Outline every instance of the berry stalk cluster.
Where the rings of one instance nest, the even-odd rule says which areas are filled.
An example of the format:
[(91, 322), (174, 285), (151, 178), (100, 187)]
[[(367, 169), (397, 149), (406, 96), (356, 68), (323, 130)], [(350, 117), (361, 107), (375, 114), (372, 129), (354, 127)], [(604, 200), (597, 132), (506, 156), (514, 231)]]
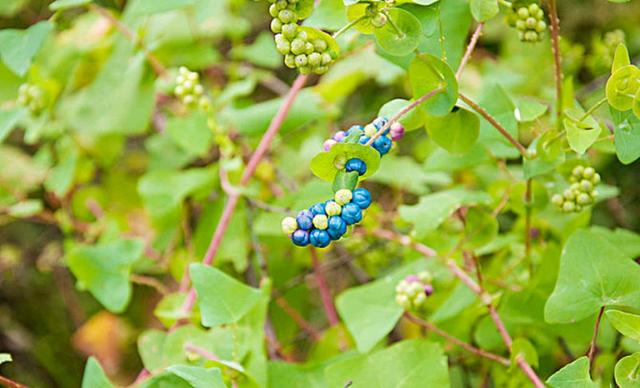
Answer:
[(296, 68), (302, 74), (316, 73), (323, 74), (327, 72), (331, 64), (335, 61), (337, 54), (330, 50), (329, 36), (314, 28), (298, 26), (297, 22), (302, 19), (297, 11), (298, 7), (303, 0), (269, 0), (271, 4), (268, 11), (273, 18), (270, 28), (275, 35), (276, 49), (285, 56), (284, 61), (285, 65), (290, 68)]
[(507, 17), (508, 24), (518, 30), (519, 39), (524, 42), (537, 42), (542, 40), (542, 34), (547, 28), (547, 24), (544, 19), (544, 12), (538, 4), (534, 3), (525, 6), (512, 8), (511, 12)]
[[(289, 236), (294, 244), (298, 246), (306, 246), (310, 244), (320, 248), (328, 246), (331, 241), (338, 240), (347, 233), (347, 227), (356, 224), (362, 220), (364, 211), (371, 205), (371, 194), (366, 188), (337, 188), (333, 199), (313, 205), (308, 209), (302, 210), (297, 217), (285, 217), (281, 224), (283, 233)], [(342, 142), (353, 141), (365, 145), (374, 136), (388, 124), (387, 119), (380, 117), (365, 126), (353, 126), (347, 131), (339, 131), (331, 138), (324, 142), (324, 150), (328, 151), (335, 145)], [(371, 145), (382, 157), (392, 148), (394, 140), (399, 140), (404, 135), (404, 128), (400, 123), (396, 123), (383, 132)], [(359, 158), (345, 159), (334, 162), (335, 168), (344, 173), (353, 173), (354, 177), (362, 177), (367, 171), (367, 166), (365, 161)]]
[(407, 311), (418, 311), (424, 308), (427, 299), (434, 291), (432, 284), (432, 275), (427, 271), (423, 271), (415, 275), (410, 275), (401, 280), (396, 287), (396, 295), (395, 299), (397, 304)]
[(591, 167), (586, 167), (579, 165), (573, 169), (569, 180), (572, 185), (561, 194), (555, 194), (552, 198), (552, 202), (560, 211), (567, 212), (578, 212), (582, 211), (584, 207), (593, 204), (597, 194), (596, 186), (600, 183), (601, 179), (600, 175)]
[(39, 115), (44, 110), (46, 106), (46, 102), (45, 95), (43, 89), (36, 85), (27, 83), (23, 83), (18, 90), (17, 104), (28, 109), (31, 114), (35, 116)]

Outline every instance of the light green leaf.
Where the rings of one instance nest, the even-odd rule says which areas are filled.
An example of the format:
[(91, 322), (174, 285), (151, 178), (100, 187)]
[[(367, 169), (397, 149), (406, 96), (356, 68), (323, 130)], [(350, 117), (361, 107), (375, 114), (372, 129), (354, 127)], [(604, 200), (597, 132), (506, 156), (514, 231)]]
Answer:
[(634, 339), (640, 342), (640, 315), (638, 315), (617, 310), (607, 310), (606, 315), (612, 325), (621, 333), (626, 336)]
[(592, 117), (590, 117), (580, 122), (576, 122), (570, 119), (564, 119), (563, 121), (567, 136), (567, 139), (570, 146), (577, 154), (584, 154), (589, 147), (597, 140), (601, 132), (601, 128), (598, 124)]
[(40, 49), (54, 27), (52, 23), (48, 21), (43, 21), (33, 25), (26, 30), (6, 29), (0, 31), (0, 56), (2, 60), (8, 68), (20, 77), (24, 76), (31, 65), (33, 58)]
[(407, 11), (400, 8), (392, 8), (387, 12), (389, 20), (383, 27), (373, 30), (378, 44), (383, 50), (392, 55), (401, 56), (409, 54), (417, 48), (422, 36), (422, 26), (420, 22), (414, 15)]
[(7, 362), (11, 362), (12, 361), (12, 357), (10, 354), (6, 353), (0, 353), (0, 365)]
[(487, 193), (479, 191), (469, 191), (464, 189), (456, 188), (457, 189), (446, 190), (420, 197), (419, 202), (415, 205), (404, 205), (400, 206), (399, 211), (401, 218), (414, 224), (415, 228), (415, 233), (418, 238), (425, 236), (429, 232), (435, 230), (442, 222), (461, 206), (465, 205), (488, 204), (491, 202), (491, 198)]
[(591, 227), (591, 231), (600, 234), (611, 243), (626, 255), (631, 258), (635, 258), (640, 256), (640, 235), (637, 234), (629, 230), (619, 228), (614, 230), (611, 230), (604, 227), (596, 226)]
[(186, 297), (185, 293), (176, 292), (164, 296), (156, 306), (154, 310), (154, 315), (162, 322), (165, 327), (170, 328), (177, 321), (186, 318), (190, 315), (184, 311), (183, 307)]
[(637, 92), (640, 88), (640, 69), (633, 65), (629, 65), (621, 67), (615, 71), (607, 81), (605, 90), (608, 103), (614, 108), (621, 111), (632, 109), (634, 97)]
[(76, 245), (66, 256), (66, 261), (70, 269), (77, 279), (79, 289), (86, 289), (104, 306), (110, 311), (117, 313), (123, 312), (127, 306), (131, 297), (132, 288), (129, 279), (132, 266), (136, 260), (140, 258), (143, 252), (144, 244), (139, 240), (126, 240), (122, 239), (95, 245)]
[(521, 357), (525, 360), (532, 366), (535, 368), (538, 366), (538, 354), (535, 348), (527, 339), (523, 338), (517, 338), (513, 340), (511, 353), (510, 358), (512, 365), (516, 365), (517, 357)]
[(569, 238), (563, 250), (560, 263), (559, 273), (555, 287), (545, 306), (545, 320), (550, 323), (568, 323), (575, 322), (593, 315), (603, 306), (624, 306), (640, 308), (640, 283), (636, 281), (640, 276), (640, 267), (631, 259), (599, 233), (588, 230), (578, 230)]
[(499, 12), (499, 6), (497, 0), (470, 0), (470, 9), (473, 16), (476, 21), (480, 22), (484, 22), (496, 16)]
[(427, 116), (425, 126), (430, 136), (435, 142), (446, 150), (452, 153), (465, 153), (472, 148), (479, 136), (480, 120), (476, 114), (463, 108), (456, 108), (450, 113), (441, 117)]
[(407, 275), (418, 271), (416, 265), (421, 265), (414, 262), (401, 268), (386, 276), (368, 284), (348, 289), (336, 298), (336, 307), (342, 319), (353, 338), (359, 351), (364, 353), (370, 350), (391, 331), (403, 313), (403, 309), (395, 302), (395, 288), (398, 282)]
[(261, 292), (244, 284), (229, 276), (217, 269), (201, 264), (192, 264), (190, 267), (190, 274), (198, 296), (198, 303), (201, 313), (203, 326), (209, 327), (236, 322), (246, 314), (260, 300)]
[(495, 239), (498, 234), (499, 225), (497, 220), (490, 211), (476, 207), (468, 208), (465, 225), (465, 245), (468, 247), (479, 248), (489, 243)]
[(24, 109), (13, 109), (11, 110), (0, 110), (0, 142), (1, 144), (4, 140), (11, 132), (20, 119), (22, 119), (26, 115), (27, 111)]
[(194, 4), (197, 0), (156, 0), (152, 1), (144, 0), (138, 0), (131, 2), (126, 11), (135, 15), (147, 15), (164, 12), (185, 7)]
[(631, 64), (628, 51), (624, 43), (620, 43), (616, 48), (612, 65), (611, 74), (615, 73), (618, 69)]
[(417, 339), (402, 341), (388, 348), (372, 354), (355, 356), (332, 364), (326, 369), (327, 387), (343, 387), (351, 385), (355, 387), (380, 388), (400, 388), (431, 387), (446, 388), (450, 387), (447, 359), (440, 345), (424, 340)]
[(524, 98), (516, 98), (518, 97), (512, 99), (514, 104), (517, 106), (514, 112), (515, 117), (518, 122), (530, 122), (535, 120), (540, 117), (547, 112), (548, 106), (532, 99)]
[[(422, 108), (419, 105), (400, 118), (400, 122), (404, 127), (407, 132), (421, 127), (424, 123), (424, 117)], [(378, 114), (379, 117), (386, 117), (388, 120), (412, 102), (407, 100), (398, 98), (399, 99), (394, 99), (388, 102), (381, 107)]]
[[(500, 84), (490, 83), (483, 85), (482, 92), (476, 103), (486, 110), (490, 114), (515, 138), (518, 139), (518, 129), (516, 117), (515, 118), (516, 107), (510, 97), (505, 90)], [(485, 119), (481, 118), (479, 142), (488, 147), (494, 156), (504, 158), (512, 158), (520, 156), (516, 148), (503, 136)]]
[(617, 362), (614, 373), (616, 382), (620, 388), (637, 388), (640, 384), (640, 352), (624, 357)]
[(82, 388), (113, 388), (115, 387), (109, 380), (97, 359), (90, 357), (87, 361), (84, 372), (82, 382)]
[(450, 176), (442, 172), (427, 172), (416, 161), (409, 157), (392, 155), (390, 156), (385, 156), (384, 163), (381, 163), (379, 169), (373, 177), (369, 178), (369, 181), (380, 182), (419, 195), (428, 193), (431, 185), (445, 186), (451, 183)]
[(48, 6), (51, 11), (61, 11), (89, 4), (93, 1), (91, 0), (56, 0)]
[(454, 74), (450, 67), (444, 62), (435, 56), (427, 54), (421, 54), (416, 56), (409, 66), (409, 74), (414, 98), (418, 98), (439, 88), (445, 88), (444, 92), (439, 93), (426, 100), (422, 105), (427, 113), (434, 116), (443, 116), (449, 113), (456, 103), (458, 96), (458, 84)]
[(167, 120), (166, 130), (176, 144), (185, 151), (195, 156), (204, 156), (210, 149), (213, 138), (212, 132), (207, 125), (207, 117), (205, 113), (201, 112), (195, 112), (185, 117), (173, 117)]
[(592, 381), (589, 372), (589, 360), (585, 355), (568, 364), (548, 378), (546, 382), (553, 388), (596, 388), (600, 386)]
[(176, 375), (189, 383), (194, 388), (225, 388), (226, 386), (223, 380), (221, 370), (218, 368), (210, 368), (182, 365), (175, 365), (167, 368), (167, 371)]
[(362, 179), (372, 175), (377, 171), (380, 163), (380, 155), (373, 147), (364, 145), (359, 143), (337, 143), (328, 152), (321, 152), (312, 159), (310, 167), (313, 173), (319, 178), (332, 183), (339, 170), (336, 166), (336, 161), (341, 161), (344, 163), (353, 158), (358, 158), (364, 161), (367, 167), (366, 173), (359, 178)]

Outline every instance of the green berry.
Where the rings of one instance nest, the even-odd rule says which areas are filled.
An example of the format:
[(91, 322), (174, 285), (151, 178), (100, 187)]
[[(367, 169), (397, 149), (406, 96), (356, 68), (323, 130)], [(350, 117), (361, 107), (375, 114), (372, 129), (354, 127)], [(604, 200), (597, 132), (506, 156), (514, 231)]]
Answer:
[(531, 17), (527, 18), (525, 23), (527, 28), (531, 29), (535, 28), (537, 24), (537, 20), (535, 18)]
[(563, 193), (563, 197), (568, 200), (573, 200), (575, 199), (575, 195), (574, 191), (570, 189), (566, 189)]
[(562, 206), (564, 200), (563, 196), (559, 194), (554, 194), (551, 200), (554, 205), (558, 206)]
[(306, 55), (302, 54), (301, 55), (297, 55), (295, 58), (295, 63), (297, 67), (302, 67), (307, 65), (308, 63), (308, 59)]
[(272, 19), (270, 27), (272, 32), (276, 33), (280, 33), (282, 30), (283, 23), (278, 19)]
[(278, 19), (284, 24), (297, 22), (297, 15), (293, 12), (287, 9), (283, 10), (281, 10), (278, 14)]
[(291, 52), (296, 55), (302, 54), (304, 51), (305, 47), (305, 43), (303, 40), (296, 38), (291, 43)]
[(517, 29), (522, 31), (526, 30), (526, 22), (523, 20), (518, 20), (516, 23), (516, 27)]
[(371, 21), (371, 25), (372, 25), (377, 28), (380, 28), (384, 26), (387, 22), (387, 16), (380, 12), (374, 16), (370, 19)]
[(575, 209), (575, 203), (570, 201), (568, 201), (564, 203), (562, 209), (566, 212), (573, 212)]
[(277, 50), (280, 54), (285, 55), (289, 54), (291, 50), (291, 45), (289, 42), (285, 41), (281, 42), (276, 45)]
[(314, 217), (312, 221), (314, 226), (318, 229), (323, 230), (328, 228), (328, 219), (326, 215), (323, 215), (319, 214), (315, 216)]
[(589, 195), (585, 193), (582, 193), (578, 195), (576, 201), (579, 205), (587, 205), (591, 203), (592, 202), (592, 198)]
[(286, 39), (291, 40), (295, 38), (298, 31), (297, 30), (298, 26), (294, 23), (290, 23), (288, 24), (284, 24), (282, 27), (282, 34)]
[(313, 42), (313, 44), (315, 48), (316, 51), (321, 52), (325, 51), (328, 47), (327, 43), (325, 40), (321, 39), (315, 39)]
[(298, 31), (296, 37), (298, 39), (303, 40), (301, 41), (306, 42), (308, 39), (307, 33), (304, 31)]
[(535, 27), (535, 30), (540, 33), (545, 31), (547, 27), (546, 23), (544, 21), (540, 20), (541, 21), (538, 21)]
[(593, 188), (593, 183), (590, 181), (586, 180), (582, 180), (579, 184), (581, 190), (587, 192), (591, 191)]
[(313, 67), (317, 67), (321, 65), (322, 58), (321, 54), (317, 53), (318, 52), (314, 52), (308, 55), (308, 61), (309, 65)]
[(328, 53), (323, 53), (322, 56), (322, 65), (326, 65), (325, 66), (331, 63), (332, 59), (331, 55)]
[(595, 172), (591, 180), (594, 185), (599, 183), (601, 182), (601, 178), (600, 174), (596, 173)]
[(315, 50), (315, 49), (314, 45), (310, 42), (306, 42), (305, 45), (305, 53), (308, 55), (314, 52)]
[(288, 4), (289, 3), (285, 0), (279, 0), (275, 3), (278, 9), (279, 10), (283, 10), (287, 8)]
[(518, 17), (522, 19), (525, 19), (529, 17), (529, 11), (527, 8), (523, 7), (517, 10)]
[(276, 4), (271, 4), (269, 7), (269, 13), (271, 17), (276, 18), (278, 15), (279, 11)]
[(586, 178), (589, 179), (593, 177), (595, 173), (595, 171), (592, 167), (588, 167), (586, 168), (585, 168), (582, 175)]
[(301, 66), (303, 67), (299, 67), (298, 69), (301, 74), (309, 74), (311, 72), (311, 68), (308, 66)]
[(525, 33), (524, 38), (525, 36), (525, 41), (531, 42), (535, 42), (539, 40), (539, 36), (537, 32), (530, 30), (526, 32)]
[(326, 73), (329, 69), (329, 68), (330, 67), (322, 65), (324, 66), (320, 66), (314, 69), (315, 73), (321, 75)]
[(574, 168), (572, 171), (572, 175), (577, 177), (581, 177), (584, 171), (584, 167), (581, 165), (579, 165), (575, 167)]
[(340, 215), (342, 209), (340, 205), (333, 201), (331, 201), (325, 204), (325, 212), (326, 212), (328, 216), (333, 216)]
[(285, 57), (284, 62), (287, 67), (291, 68), (295, 68), (296, 66), (295, 60), (295, 56), (291, 54), (286, 54)]
[(537, 3), (533, 3), (529, 5), (528, 9), (529, 13), (533, 15), (537, 14), (537, 13), (540, 9), (540, 8)]

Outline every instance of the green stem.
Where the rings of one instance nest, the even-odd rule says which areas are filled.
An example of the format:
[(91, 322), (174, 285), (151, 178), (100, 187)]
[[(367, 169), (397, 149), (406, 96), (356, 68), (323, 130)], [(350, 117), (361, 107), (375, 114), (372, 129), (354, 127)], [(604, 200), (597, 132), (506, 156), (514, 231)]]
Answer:
[(381, 11), (387, 18), (388, 21), (398, 35), (400, 39), (404, 39), (406, 35), (400, 30), (396, 23), (392, 19), (386, 10), (382, 10), (384, 11)]
[(332, 36), (334, 39), (339, 37), (342, 34), (363, 20), (368, 16), (364, 15), (363, 15), (355, 19), (344, 26), (334, 33)]
[(442, 21), (441, 14), (441, 5), (438, 5), (438, 16), (439, 40), (441, 48), (441, 58), (445, 63), (447, 59), (447, 56), (446, 49), (444, 44), (445, 40)]
[(605, 103), (607, 102), (607, 98), (605, 97), (604, 97), (600, 100), (585, 112), (585, 114), (581, 117), (579, 121), (582, 121), (589, 117), (596, 110)]

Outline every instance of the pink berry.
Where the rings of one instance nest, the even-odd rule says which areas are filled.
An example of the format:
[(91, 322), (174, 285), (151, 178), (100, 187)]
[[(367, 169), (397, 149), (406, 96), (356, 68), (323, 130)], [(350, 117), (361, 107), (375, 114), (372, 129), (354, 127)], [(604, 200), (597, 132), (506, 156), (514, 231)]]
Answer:
[(334, 140), (337, 142), (341, 142), (346, 137), (346, 133), (343, 131), (339, 131), (334, 134), (333, 139)]
[(329, 139), (324, 142), (323, 147), (325, 151), (329, 151), (337, 142), (336, 141), (332, 139)]
[(392, 140), (397, 141), (401, 139), (403, 137), (405, 130), (404, 126), (398, 122), (396, 122), (390, 126), (390, 135), (392, 139)]

